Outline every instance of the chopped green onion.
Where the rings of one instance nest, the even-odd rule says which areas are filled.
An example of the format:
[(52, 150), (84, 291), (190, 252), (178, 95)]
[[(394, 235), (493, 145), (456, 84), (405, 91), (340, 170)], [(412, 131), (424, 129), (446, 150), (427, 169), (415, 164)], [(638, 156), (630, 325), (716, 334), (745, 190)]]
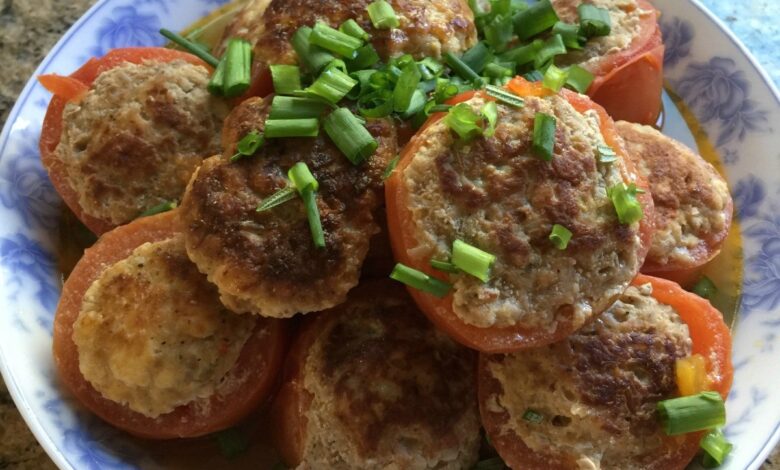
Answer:
[(304, 119), (268, 119), (265, 124), (265, 138), (309, 137), (317, 137), (319, 133), (319, 121), (315, 118), (308, 118)]
[(609, 164), (615, 162), (618, 158), (616, 152), (610, 146), (602, 144), (598, 144), (597, 147), (598, 157), (598, 161), (603, 164)]
[(399, 263), (395, 265), (390, 278), (400, 282), (418, 290), (431, 294), (437, 297), (442, 298), (446, 296), (452, 288), (452, 285), (430, 276), (422, 272)]
[(357, 49), (364, 45), (364, 41), (331, 27), (318, 20), (313, 29), (310, 38), (310, 43), (337, 54), (348, 59), (354, 59)]
[(378, 29), (388, 29), (397, 28), (400, 24), (400, 23), (391, 5), (386, 0), (378, 0), (367, 6), (367, 11), (374, 27)]
[(534, 67), (537, 69), (541, 69), (553, 60), (556, 55), (565, 54), (567, 51), (562, 39), (560, 35), (556, 34), (545, 40), (534, 59)]
[(515, 30), (521, 40), (525, 40), (530, 38), (553, 27), (553, 26), (559, 19), (549, 0), (541, 0), (528, 8), (518, 13), (514, 19), (514, 24)]
[(418, 62), (424, 80), (431, 80), (437, 77), (444, 69), (444, 65), (438, 61), (430, 57), (427, 57), (422, 60)]
[(486, 42), (497, 51), (504, 51), (511, 41), (514, 33), (514, 25), (513, 18), (508, 15), (504, 15), (498, 14), (482, 29)]
[(251, 80), (252, 54), (252, 47), (250, 43), (242, 39), (230, 39), (225, 56), (224, 80), (223, 84), (224, 96), (230, 98), (240, 96), (249, 88)]
[(452, 273), (459, 273), (460, 271), (454, 264), (450, 262), (437, 260), (435, 259), (431, 259), (430, 262), (431, 267), (437, 270)]
[(293, 119), (318, 118), (328, 108), (328, 104), (318, 99), (307, 97), (296, 97), (275, 95), (273, 99), (269, 119), (275, 120), (278, 119)]
[(490, 269), (496, 260), (495, 256), (460, 240), (456, 240), (453, 244), (452, 257), (452, 263), (461, 270), (479, 279), (483, 282), (488, 282)]
[(607, 9), (597, 7), (593, 5), (584, 3), (577, 6), (580, 22), (580, 30), (579, 34), (587, 38), (598, 36), (605, 36), (611, 33), (611, 21), (609, 13)]
[(300, 193), (306, 189), (311, 189), (316, 192), (319, 188), (319, 183), (313, 175), (305, 162), (298, 162), (288, 170), (288, 176), (296, 190)]
[(313, 73), (318, 73), (336, 58), (331, 53), (311, 43), (310, 40), (313, 30), (307, 26), (303, 26), (296, 31), (292, 37), (291, 43), (298, 56), (300, 62), (304, 65)]
[(369, 33), (364, 30), (354, 19), (349, 19), (342, 23), (339, 28), (339, 31), (353, 37), (365, 41), (369, 41), (370, 37)]
[(566, 86), (582, 94), (586, 93), (590, 85), (594, 79), (594, 75), (589, 72), (585, 69), (577, 65), (572, 65), (566, 69), (568, 73), (566, 81)]
[(503, 470), (507, 468), (507, 467), (503, 460), (499, 457), (494, 457), (479, 461), (471, 470)]
[(559, 34), (568, 50), (581, 50), (586, 40), (587, 39), (580, 35), (580, 26), (576, 24), (570, 24), (560, 21), (559, 21), (552, 27), (552, 34)]
[(298, 90), (302, 89), (300, 68), (298, 66), (290, 65), (273, 65), (269, 66), (275, 93), (278, 95), (289, 95)]
[(706, 276), (704, 276), (693, 286), (691, 291), (697, 295), (705, 299), (711, 300), (715, 295), (719, 291), (717, 287), (711, 279)]
[(532, 150), (535, 155), (543, 160), (548, 161), (552, 160), (555, 142), (556, 124), (556, 119), (554, 116), (537, 112), (534, 119), (534, 124)]
[(495, 98), (499, 101), (505, 104), (518, 108), (524, 107), (524, 100), (518, 96), (502, 88), (491, 85), (486, 86), (486, 91), (488, 95)]
[(626, 225), (635, 223), (642, 219), (643, 215), (642, 206), (635, 196), (640, 192), (634, 183), (627, 185), (624, 183), (620, 183), (608, 189), (607, 193), (613, 203), (620, 223)]
[(523, 78), (531, 82), (536, 82), (541, 81), (544, 77), (544, 75), (538, 70), (533, 70), (533, 71), (523, 74)]
[(568, 244), (572, 237), (572, 232), (565, 227), (555, 223), (549, 236), (550, 241), (560, 250), (564, 250), (567, 248)]
[(719, 427), (724, 425), (726, 420), (725, 406), (722, 398), (719, 393), (712, 391), (706, 391), (695, 395), (676, 398), (662, 401), (657, 404), (657, 409), (666, 435), (677, 435)]
[(331, 103), (336, 104), (340, 101), (356, 86), (358, 82), (342, 71), (336, 68), (332, 68), (323, 72), (311, 86), (306, 89), (306, 92), (319, 96)]
[(465, 80), (473, 81), (477, 81), (482, 78), (464, 62), (452, 53), (448, 51), (444, 55), (446, 63), (450, 66), (455, 73)]
[(532, 43), (514, 48), (504, 53), (499, 56), (501, 60), (510, 61), (520, 66), (533, 62), (539, 51), (545, 43), (540, 39), (535, 39)]
[(378, 147), (378, 143), (353, 113), (348, 108), (339, 108), (327, 116), (323, 121), (323, 125), (326, 132), (334, 143), (355, 166), (359, 164), (374, 153)]
[(422, 111), (426, 103), (426, 95), (419, 89), (414, 90), (410, 104), (406, 111), (401, 114), (401, 118), (405, 120), (410, 118), (418, 113)]
[(393, 110), (393, 92), (386, 89), (381, 89), (374, 92), (361, 96), (358, 101), (358, 110), (360, 114), (368, 118), (379, 118), (389, 116)]
[(485, 75), (492, 78), (496, 78), (511, 77), (514, 75), (513, 70), (497, 63), (491, 62), (485, 66), (483, 71)]
[(538, 424), (543, 423), (544, 419), (543, 415), (536, 411), (529, 408), (530, 409), (526, 409), (522, 417), (522, 419), (533, 424)]
[(209, 93), (216, 96), (223, 96), (224, 92), (224, 82), (226, 62), (225, 60), (221, 60), (215, 70), (207, 86)]
[(288, 176), (291, 181), (303, 200), (305, 205), (311, 233), (314, 244), (319, 248), (325, 248), (324, 234), (322, 229), (319, 211), (316, 200), (316, 192), (319, 188), (319, 184), (310, 171), (307, 165), (302, 162), (298, 162), (288, 172)]
[(434, 113), (447, 112), (453, 107), (452, 105), (440, 104), (436, 104), (435, 105), (435, 101), (430, 102), (434, 104), (428, 109), (428, 113), (430, 114)]
[(421, 73), (416, 63), (412, 63), (403, 68), (402, 72), (396, 84), (394, 91), (394, 110), (397, 112), (404, 112), (408, 110), (410, 106), (414, 92), (416, 91), (421, 79)]
[(139, 218), (147, 217), (170, 211), (174, 209), (179, 205), (176, 201), (166, 201), (150, 208), (140, 213), (138, 217)]
[(230, 161), (234, 162), (244, 157), (248, 157), (253, 155), (265, 144), (265, 135), (256, 131), (251, 131), (241, 138), (237, 144), (237, 153), (231, 157)]
[(390, 160), (390, 161), (385, 169), (383, 173), (383, 181), (385, 181), (390, 178), (398, 164), (400, 160), (400, 156), (397, 155), (397, 156)]
[(473, 71), (477, 74), (481, 73), (486, 65), (492, 59), (492, 55), (489, 49), (484, 42), (478, 42), (474, 46), (464, 53), (460, 59), (465, 64)]
[(367, 44), (357, 49), (354, 59), (348, 60), (346, 64), (348, 69), (351, 71), (358, 71), (370, 68), (380, 61), (380, 58), (375, 48), (371, 44)]
[(258, 212), (263, 212), (268, 211), (289, 201), (298, 197), (297, 189), (293, 186), (288, 186), (282, 189), (281, 189), (263, 200), (256, 210)]
[(218, 445), (223, 456), (232, 459), (246, 452), (250, 445), (249, 440), (246, 435), (235, 428), (230, 428), (217, 433), (216, 438)]
[(498, 110), (497, 105), (495, 101), (489, 101), (481, 108), (481, 113), (487, 122), (487, 127), (483, 131), (483, 137), (489, 138), (494, 136), (498, 120)]
[(557, 93), (564, 85), (567, 79), (567, 72), (564, 70), (557, 67), (553, 64), (550, 64), (544, 74), (542, 82), (543, 86)]
[(436, 86), (434, 94), (434, 98), (437, 103), (442, 103), (454, 97), (460, 92), (460, 88), (455, 84), (451, 81), (446, 79), (436, 79)]
[(482, 117), (476, 112), (466, 103), (461, 103), (451, 108), (450, 109), (444, 119), (444, 123), (452, 130), (463, 140), (468, 142), (482, 135), (483, 129)]
[(163, 28), (159, 30), (160, 34), (188, 51), (213, 67), (218, 68), (219, 60), (207, 51), (197, 44), (172, 31)]
[(702, 461), (702, 465), (706, 468), (714, 468), (723, 464), (726, 458), (733, 448), (732, 444), (728, 442), (720, 429), (716, 429), (711, 431), (701, 439), (700, 446), (705, 452)]

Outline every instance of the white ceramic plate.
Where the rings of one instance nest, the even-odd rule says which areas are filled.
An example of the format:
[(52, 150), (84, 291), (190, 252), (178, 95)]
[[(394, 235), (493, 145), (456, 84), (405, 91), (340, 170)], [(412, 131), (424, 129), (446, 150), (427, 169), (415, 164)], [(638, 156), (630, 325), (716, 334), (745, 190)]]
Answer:
[[(729, 419), (727, 434), (736, 447), (725, 468), (752, 469), (759, 467), (780, 435), (780, 374), (776, 373), (780, 358), (780, 157), (780, 136), (773, 132), (772, 124), (780, 122), (780, 97), (763, 71), (727, 29), (695, 1), (655, 0), (663, 13), (662, 22), (667, 49), (665, 64), (668, 83), (698, 119), (722, 160), (734, 195), (743, 237), (744, 257), (736, 261), (744, 266), (743, 295), (734, 338), (735, 385), (727, 403)], [(63, 395), (56, 382), (50, 350), (52, 321), (61, 286), (55, 254), (60, 202), (40, 164), (37, 143), (49, 95), (32, 79), (23, 91), (0, 137), (0, 370), (15, 401), (35, 435), (58, 466), (64, 469), (136, 468), (156, 465), (146, 449), (99, 421)], [(57, 44), (35, 73), (70, 73), (89, 58), (118, 46), (161, 45), (160, 26), (178, 31), (220, 5), (224, 0), (102, 0), (86, 13)], [(694, 146), (691, 131), (673, 110), (664, 131)]]

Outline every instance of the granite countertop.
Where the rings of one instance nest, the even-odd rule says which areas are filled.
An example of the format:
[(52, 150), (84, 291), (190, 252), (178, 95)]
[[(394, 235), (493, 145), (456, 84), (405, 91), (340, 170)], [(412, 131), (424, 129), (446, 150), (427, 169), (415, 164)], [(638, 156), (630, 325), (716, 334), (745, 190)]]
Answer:
[[(3, 66), (3, 79), (0, 83), (0, 127), (1, 129), (18, 94), (43, 57), (67, 29), (95, 1), (86, 0), (0, 0), (0, 62)], [(776, 0), (751, 0), (747, 2), (736, 2), (729, 0), (701, 0), (704, 4), (726, 23), (756, 56), (758, 60), (768, 71), (774, 82), (780, 86), (780, 28), (777, 23), (766, 19), (780, 17), (780, 3)], [(0, 469), (50, 469), (55, 467), (37, 443), (14, 406), (4, 384), (0, 381)], [(780, 470), (780, 446), (778, 446), (761, 470)]]

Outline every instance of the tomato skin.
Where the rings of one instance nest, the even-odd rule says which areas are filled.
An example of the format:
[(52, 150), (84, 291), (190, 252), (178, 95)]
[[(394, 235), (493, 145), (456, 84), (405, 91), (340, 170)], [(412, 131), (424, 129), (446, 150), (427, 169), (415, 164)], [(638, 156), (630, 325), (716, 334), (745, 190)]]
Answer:
[[(54, 94), (50, 102), (43, 123), (39, 146), (42, 162), (48, 173), (54, 187), (65, 203), (82, 222), (96, 235), (100, 235), (114, 228), (115, 224), (85, 214), (80, 205), (78, 195), (68, 182), (66, 170), (63, 164), (54, 153), (60, 141), (63, 125), (62, 118), (65, 107), (69, 100), (80, 99), (79, 94), (72, 91), (79, 87), (72, 80), (82, 81), (87, 90), (101, 73), (128, 62), (138, 64), (151, 60), (170, 62), (176, 60), (183, 60), (195, 65), (211, 68), (200, 59), (188, 53), (171, 49), (150, 47), (151, 48), (134, 48), (114, 49), (101, 58), (92, 58), (69, 76), (70, 87), (59, 87), (55, 84), (57, 90), (65, 93), (65, 97)], [(52, 81), (52, 75), (41, 77), (42, 82)]]
[(178, 407), (173, 411), (155, 418), (146, 417), (104, 397), (87, 382), (79, 370), (78, 350), (72, 338), (73, 325), (78, 317), (85, 292), (105, 269), (130, 255), (134, 249), (144, 243), (165, 240), (175, 234), (179, 228), (178, 215), (173, 211), (141, 219), (106, 234), (91, 248), (86, 250), (84, 256), (65, 283), (54, 321), (53, 356), (60, 380), (88, 409), (112, 425), (138, 437), (153, 439), (166, 439), (201, 436), (232, 426), (260, 405), (272, 392), (283, 360), (287, 335), (287, 325), (282, 321), (258, 318), (257, 326), (242, 350), (232, 371), (248, 377), (240, 386), (210, 398), (207, 412), (198, 411), (203, 402)]
[[(705, 300), (684, 290), (673, 282), (639, 274), (631, 283), (636, 287), (649, 283), (653, 286), (653, 295), (660, 303), (672, 306), (688, 326), (693, 345), (691, 354), (702, 354), (708, 361), (712, 390), (718, 391), (725, 401), (733, 379), (733, 367), (731, 363), (731, 339), (729, 329), (723, 321), (721, 314)], [(478, 392), (483, 425), (495, 448), (510, 468), (534, 470), (564, 470), (577, 467), (577, 462), (560, 456), (542, 454), (532, 451), (513, 431), (505, 432), (505, 424), (511, 419), (506, 411), (499, 412), (487, 405), (493, 396), (502, 393), (504, 387), (491, 374), (489, 368), (490, 355), (480, 354), (478, 370)], [(699, 451), (699, 444), (705, 432), (697, 432), (675, 437), (665, 437), (664, 452), (642, 461), (641, 468), (651, 470), (684, 470)]]
[[(465, 346), (486, 353), (507, 353), (525, 348), (537, 347), (561, 340), (571, 333), (572, 325), (562, 321), (553, 332), (543, 332), (525, 329), (520, 327), (480, 328), (464, 323), (452, 310), (452, 294), (441, 299), (409, 287), (409, 292), (419, 307), (437, 327)], [(401, 182), (401, 175), (420, 145), (419, 132), (403, 149), (398, 166), (386, 183), (387, 216), (392, 248), (397, 261), (445, 281), (442, 273), (431, 268), (428, 263), (411, 257), (406, 248), (417, 244), (410, 230), (411, 216), (405, 203), (406, 197)], [(626, 165), (625, 179), (637, 181), (637, 186), (646, 190), (649, 186), (636, 172), (629, 159), (625, 158), (625, 153), (612, 120), (600, 106), (585, 96), (563, 89), (561, 93), (577, 111), (595, 110), (599, 115), (605, 141), (621, 155)], [(638, 196), (646, 215), (640, 223), (640, 260), (645, 257), (649, 249), (653, 228), (652, 224), (653, 204), (651, 195), (648, 191)], [(506, 87), (519, 96), (546, 96), (554, 94), (537, 82), (529, 82), (517, 76)], [(478, 92), (465, 92), (451, 100), (447, 104), (455, 104), (469, 100)], [(444, 117), (446, 113), (436, 113), (422, 126), (422, 131)]]

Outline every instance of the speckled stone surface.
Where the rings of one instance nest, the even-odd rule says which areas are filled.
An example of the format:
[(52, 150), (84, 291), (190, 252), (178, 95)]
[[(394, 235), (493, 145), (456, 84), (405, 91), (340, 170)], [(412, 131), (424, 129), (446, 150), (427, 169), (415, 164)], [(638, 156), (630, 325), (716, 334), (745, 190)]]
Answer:
[[(4, 123), (17, 96), (42, 58), (66, 30), (92, 4), (94, 0), (0, 0), (0, 62), (3, 66), (3, 77), (0, 83), (0, 129)], [(778, 21), (768, 20), (780, 17), (780, 0), (702, 0), (703, 4), (725, 22), (748, 47), (767, 70), (776, 84), (780, 87), (780, 28)], [(27, 428), (13, 404), (4, 384), (0, 381), (0, 469), (48, 469), (55, 468)], [(780, 446), (779, 446), (761, 470), (780, 470)]]

